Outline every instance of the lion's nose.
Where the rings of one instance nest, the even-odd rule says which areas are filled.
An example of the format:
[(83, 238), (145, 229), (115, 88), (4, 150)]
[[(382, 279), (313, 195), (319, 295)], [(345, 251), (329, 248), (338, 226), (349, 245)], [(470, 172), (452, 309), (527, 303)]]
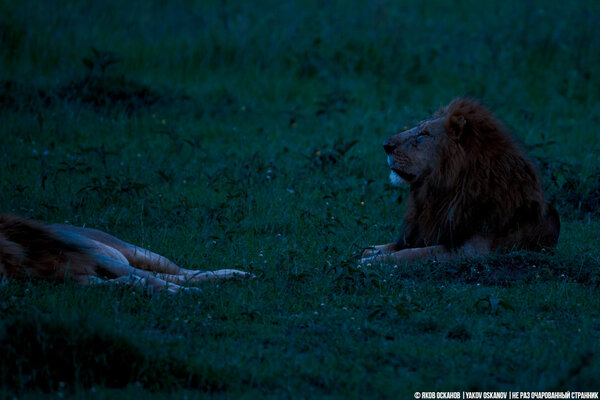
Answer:
[(393, 144), (388, 140), (383, 145), (384, 149), (387, 154), (389, 154), (393, 152), (396, 146)]

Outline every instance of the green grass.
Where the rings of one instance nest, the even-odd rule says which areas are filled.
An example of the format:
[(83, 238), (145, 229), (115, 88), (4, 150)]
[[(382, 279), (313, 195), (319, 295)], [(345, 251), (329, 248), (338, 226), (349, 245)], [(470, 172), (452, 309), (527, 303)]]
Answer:
[[(3, 282), (0, 288), (0, 393), (22, 397), (63, 396), (102, 398), (149, 396), (245, 398), (258, 397), (404, 398), (416, 391), (455, 390), (598, 390), (600, 363), (599, 249), (597, 235), (600, 228), (600, 75), (600, 39), (596, 33), (600, 8), (598, 2), (359, 1), (319, 2), (66, 1), (26, 2), (0, 1), (0, 210), (40, 219), (96, 227), (160, 253), (185, 266), (206, 270), (233, 267), (254, 272), (257, 280), (203, 285), (201, 293), (151, 297), (127, 289), (89, 288), (33, 282)], [(407, 193), (390, 187), (381, 142), (395, 130), (419, 121), (459, 94), (480, 98), (502, 117), (539, 163), (548, 195), (560, 211), (563, 229), (555, 255), (516, 254), (442, 265), (356, 267), (352, 254), (366, 245), (394, 240), (404, 208), (397, 201)]]

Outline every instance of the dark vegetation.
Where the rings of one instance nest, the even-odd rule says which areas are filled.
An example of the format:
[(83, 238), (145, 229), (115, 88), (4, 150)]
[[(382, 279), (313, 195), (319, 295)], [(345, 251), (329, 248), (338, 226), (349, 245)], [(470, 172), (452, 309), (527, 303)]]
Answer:
[[(166, 255), (183, 266), (201, 269), (233, 267), (254, 272), (257, 280), (203, 285), (201, 293), (154, 297), (128, 289), (6, 281), (0, 284), (0, 392), (3, 396), (143, 397), (274, 397), (401, 398), (427, 390), (596, 390), (600, 367), (599, 247), (600, 213), (599, 80), (600, 42), (596, 34), (599, 11), (597, 2), (307, 2), (90, 2), (0, 2), (0, 210), (40, 219), (96, 227)], [(563, 229), (557, 250), (540, 254), (519, 252), (448, 263), (358, 266), (354, 258), (364, 246), (393, 240), (397, 233), (405, 191), (389, 187), (382, 142), (390, 133), (419, 121), (458, 94), (479, 97), (506, 122), (538, 164), (548, 196), (560, 212)]]

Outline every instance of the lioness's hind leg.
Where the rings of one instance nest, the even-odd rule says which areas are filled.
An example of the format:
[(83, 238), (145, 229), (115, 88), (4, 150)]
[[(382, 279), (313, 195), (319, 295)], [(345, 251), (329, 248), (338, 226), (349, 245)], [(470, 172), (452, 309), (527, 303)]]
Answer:
[(149, 287), (152, 291), (158, 291), (166, 289), (170, 293), (176, 293), (180, 291), (202, 291), (196, 287), (185, 287), (168, 283), (160, 280), (156, 281), (133, 274), (130, 274), (111, 279), (106, 279), (93, 275), (79, 276), (76, 280), (77, 283), (85, 286), (97, 285), (114, 286), (129, 286), (135, 288), (145, 288)]
[(161, 273), (175, 275), (183, 275), (197, 271), (186, 270), (178, 266), (170, 260), (165, 257), (148, 250), (126, 242), (105, 232), (96, 229), (79, 227), (61, 224), (55, 224), (51, 227), (59, 231), (69, 232), (103, 244), (115, 250), (123, 256), (130, 265), (146, 270)]
[(95, 275), (81, 275), (73, 278), (74, 281), (79, 284), (85, 286), (104, 284), (108, 281), (107, 280)]
[(226, 269), (214, 271), (201, 271), (182, 268), (167, 258), (151, 251), (123, 241), (107, 233), (95, 229), (76, 227), (69, 225), (56, 224), (52, 227), (57, 230), (71, 233), (82, 238), (91, 251), (96, 255), (106, 256), (117, 263), (110, 266), (121, 274), (130, 274), (132, 269), (138, 271), (137, 275), (145, 271), (151, 271), (157, 273), (157, 277), (147, 274), (154, 279), (160, 279), (162, 283), (168, 282), (175, 284), (189, 283), (236, 278), (245, 279), (255, 277), (252, 274), (232, 269)]
[(225, 269), (213, 271), (204, 271), (187, 269), (180, 267), (165, 257), (142, 248), (130, 245), (130, 249), (126, 251), (125, 255), (133, 266), (146, 270), (157, 272), (164, 279), (170, 282), (183, 283), (190, 283), (206, 281), (231, 279), (232, 278), (241, 278), (243, 279), (255, 277), (250, 273), (233, 269)]
[(146, 286), (148, 281), (144, 278), (132, 274), (110, 279), (106, 278), (102, 278), (98, 276), (93, 275), (89, 275), (79, 276), (76, 281), (78, 283), (85, 286), (98, 285), (107, 285), (122, 284), (132, 286), (140, 285), (141, 286)]
[(166, 290), (172, 293), (182, 290), (184, 291), (198, 289), (196, 288), (186, 288), (176, 283), (170, 282), (160, 276), (148, 271), (133, 267), (131, 265), (125, 264), (111, 258), (100, 255), (97, 257), (99, 264), (99, 268), (107, 272), (116, 278), (106, 280), (108, 284), (125, 284), (134, 286), (141, 284), (146, 285), (154, 291), (159, 291)]

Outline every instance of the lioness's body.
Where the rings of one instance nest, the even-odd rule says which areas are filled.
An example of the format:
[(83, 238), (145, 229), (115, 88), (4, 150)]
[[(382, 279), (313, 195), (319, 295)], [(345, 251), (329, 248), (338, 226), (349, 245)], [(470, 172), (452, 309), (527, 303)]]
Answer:
[(49, 225), (12, 215), (0, 214), (0, 276), (19, 279), (36, 278), (61, 282), (69, 279), (79, 284), (86, 285), (102, 283), (111, 284), (146, 285), (153, 290), (167, 290), (172, 293), (187, 288), (180, 285), (186, 283), (235, 277), (245, 277), (249, 275), (241, 271), (227, 269), (209, 272), (194, 271), (179, 267), (165, 257), (123, 241), (102, 231), (59, 224)]
[(442, 259), (465, 255), (481, 255), (493, 251), (512, 249), (538, 250), (556, 246), (560, 230), (559, 213), (546, 201), (536, 168), (501, 124), (488, 110), (474, 100), (459, 98), (442, 108), (430, 119), (419, 123), (416, 127), (390, 137), (384, 145), (391, 171), (390, 178), (393, 184), (410, 184), (410, 192), (407, 202), (402, 234), (397, 242), (372, 247), (363, 253), (363, 261), (389, 259), (393, 261), (421, 259), (434, 256)]

